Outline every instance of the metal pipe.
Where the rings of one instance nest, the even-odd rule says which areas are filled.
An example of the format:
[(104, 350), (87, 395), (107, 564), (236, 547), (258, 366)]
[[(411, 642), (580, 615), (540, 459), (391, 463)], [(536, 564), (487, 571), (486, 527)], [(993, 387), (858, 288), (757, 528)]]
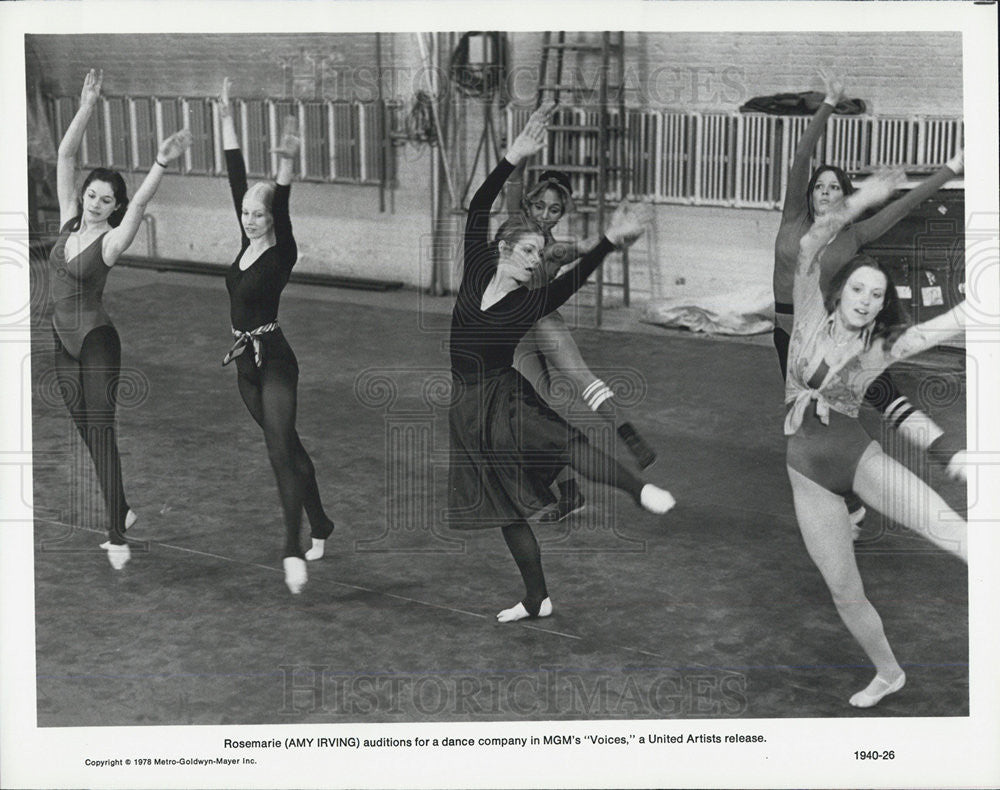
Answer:
[(156, 223), (153, 215), (147, 213), (143, 215), (142, 222), (146, 227), (147, 257), (154, 259), (158, 257), (157, 253), (156, 236)]

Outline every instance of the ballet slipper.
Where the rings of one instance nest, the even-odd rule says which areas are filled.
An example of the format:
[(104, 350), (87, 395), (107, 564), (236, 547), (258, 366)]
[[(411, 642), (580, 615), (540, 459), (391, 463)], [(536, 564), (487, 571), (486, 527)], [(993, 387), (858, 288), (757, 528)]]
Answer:
[(892, 682), (886, 680), (878, 674), (865, 689), (853, 695), (849, 701), (852, 706), (860, 708), (869, 708), (875, 706), (883, 697), (896, 692), (903, 688), (906, 678), (905, 672), (901, 671), (900, 675)]
[(674, 507), (676, 502), (673, 496), (667, 491), (651, 484), (645, 484), (641, 490), (640, 495), (640, 503), (643, 508), (650, 512), (661, 515), (666, 513)]
[(306, 562), (302, 558), (296, 557), (285, 557), (283, 560), (283, 566), (285, 574), (285, 582), (292, 594), (300, 594), (307, 581), (307, 575)]
[(109, 544), (107, 546), (108, 559), (112, 567), (116, 570), (122, 570), (130, 558), (130, 549), (128, 544)]
[(538, 615), (532, 615), (526, 608), (522, 602), (517, 603), (514, 607), (503, 610), (497, 614), (497, 620), (501, 623), (513, 622), (524, 619), (531, 619), (551, 616), (553, 608), (550, 598), (546, 597), (540, 604)]
[(308, 561), (313, 561), (321, 559), (324, 555), (325, 551), (325, 539), (312, 538), (312, 546), (305, 554), (305, 559)]

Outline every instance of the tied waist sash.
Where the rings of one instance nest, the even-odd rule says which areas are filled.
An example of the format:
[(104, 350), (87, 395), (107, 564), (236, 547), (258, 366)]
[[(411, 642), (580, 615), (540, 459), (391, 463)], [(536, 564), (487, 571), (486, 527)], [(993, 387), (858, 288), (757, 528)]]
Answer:
[(235, 342), (223, 360), (222, 366), (225, 366), (245, 351), (248, 344), (252, 347), (257, 368), (262, 366), (262, 350), (260, 340), (260, 336), (278, 329), (278, 322), (274, 321), (247, 331), (232, 328), (232, 332)]
[(786, 401), (786, 405), (790, 404), (784, 423), (784, 434), (789, 436), (795, 434), (801, 426), (809, 405), (812, 401), (816, 401), (816, 415), (824, 425), (829, 425), (830, 404), (817, 389), (804, 388), (798, 391), (793, 400)]

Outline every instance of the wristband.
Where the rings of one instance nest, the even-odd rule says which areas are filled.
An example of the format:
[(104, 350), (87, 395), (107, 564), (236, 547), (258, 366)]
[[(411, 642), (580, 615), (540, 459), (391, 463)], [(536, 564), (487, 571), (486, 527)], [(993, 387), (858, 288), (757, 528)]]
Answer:
[(837, 104), (837, 102), (830, 99), (830, 97), (825, 97), (823, 103), (828, 105), (834, 108), (836, 108)]
[(155, 164), (159, 165), (161, 168), (166, 169), (168, 168), (168, 164), (162, 163), (157, 157), (155, 160)]

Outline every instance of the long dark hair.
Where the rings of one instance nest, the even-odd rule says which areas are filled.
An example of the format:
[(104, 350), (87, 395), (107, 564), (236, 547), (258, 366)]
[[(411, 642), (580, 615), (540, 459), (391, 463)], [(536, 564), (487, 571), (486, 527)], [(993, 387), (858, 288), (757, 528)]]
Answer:
[(891, 343), (911, 325), (907, 309), (899, 299), (888, 270), (880, 261), (866, 254), (858, 254), (838, 270), (832, 279), (824, 301), (827, 314), (832, 314), (840, 303), (843, 290), (852, 274), (859, 269), (865, 267), (873, 268), (882, 273), (886, 280), (886, 285), (883, 306), (875, 318), (872, 333), (872, 339), (885, 338), (887, 343)]
[(102, 181), (111, 185), (116, 203), (116, 208), (108, 218), (108, 222), (111, 227), (117, 227), (121, 222), (126, 212), (128, 204), (127, 186), (121, 174), (114, 170), (106, 168), (95, 168), (85, 178), (77, 196), (77, 213), (70, 230), (78, 230), (82, 222), (83, 206), (83, 196), (88, 186), (95, 181)]
[(856, 191), (851, 180), (841, 168), (831, 165), (822, 165), (814, 171), (808, 184), (806, 196), (807, 204), (807, 209), (810, 222), (815, 222), (815, 217), (813, 203), (813, 193), (818, 179), (821, 174), (828, 171), (833, 172), (841, 188), (845, 198)]

